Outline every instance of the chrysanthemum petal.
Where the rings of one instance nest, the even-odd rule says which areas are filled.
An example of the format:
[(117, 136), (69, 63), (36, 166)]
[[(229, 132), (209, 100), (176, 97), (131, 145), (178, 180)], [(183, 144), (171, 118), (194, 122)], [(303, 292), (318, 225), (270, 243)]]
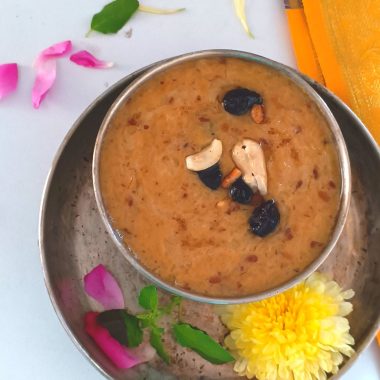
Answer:
[(352, 289), (348, 289), (350, 290), (347, 290), (343, 292), (342, 293), (342, 297), (346, 300), (352, 299), (354, 297), (355, 293)]
[(149, 6), (145, 6), (140, 4), (139, 7), (139, 11), (147, 13), (163, 15), (166, 15), (178, 13), (186, 10), (186, 8), (181, 8), (165, 9), (157, 8)]
[(115, 64), (112, 62), (108, 62), (101, 60), (98, 59), (86, 50), (82, 50), (75, 53), (70, 56), (70, 60), (78, 65), (91, 68), (109, 68), (113, 66)]
[(0, 67), (0, 100), (2, 99), (11, 93), (16, 90), (18, 82), (18, 67), (16, 63), (10, 63), (6, 64), (1, 64)]
[(87, 294), (103, 305), (104, 309), (122, 309), (125, 307), (123, 295), (121, 290), (117, 282), (110, 272), (101, 264), (100, 264), (87, 274), (84, 278), (84, 288)]
[(67, 40), (53, 45), (43, 50), (38, 56), (36, 60), (34, 65), (36, 70), (36, 76), (32, 91), (32, 103), (34, 108), (38, 108), (50, 89), (54, 83), (56, 76), (56, 63), (55, 59), (65, 54), (71, 50), (72, 46), (71, 41)]
[(331, 358), (333, 365), (337, 366), (341, 364), (343, 360), (343, 357), (341, 353), (339, 352), (334, 352), (331, 354)]
[(354, 351), (352, 347), (347, 344), (340, 346), (339, 349), (341, 353), (348, 357), (351, 357), (354, 353)]
[(127, 369), (149, 360), (152, 359), (155, 354), (154, 350), (148, 343), (143, 343), (133, 350), (122, 345), (115, 339), (111, 336), (108, 330), (98, 324), (96, 320), (98, 313), (94, 312), (88, 312), (85, 316), (85, 332), (94, 340), (97, 345), (114, 364), (118, 368), (123, 369)]
[(353, 308), (352, 304), (349, 302), (341, 302), (339, 306), (339, 315), (344, 317), (345, 316), (346, 316), (352, 312)]
[(321, 369), (319, 369), (318, 374), (317, 376), (316, 376), (318, 380), (325, 380), (327, 379), (327, 375), (326, 372), (325, 372)]
[(247, 33), (249, 37), (253, 38), (254, 37), (250, 29), (246, 18), (245, 5), (245, 0), (234, 0), (234, 5), (236, 14), (240, 21), (246, 33)]

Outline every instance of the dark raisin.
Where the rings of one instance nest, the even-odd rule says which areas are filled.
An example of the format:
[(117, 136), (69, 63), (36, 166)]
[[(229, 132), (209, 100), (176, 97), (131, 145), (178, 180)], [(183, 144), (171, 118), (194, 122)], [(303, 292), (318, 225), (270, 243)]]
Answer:
[(215, 190), (220, 186), (222, 179), (222, 174), (220, 170), (219, 164), (218, 163), (206, 169), (197, 172), (198, 175), (201, 181), (208, 187), (213, 190)]
[(251, 109), (254, 104), (262, 104), (263, 100), (261, 96), (257, 93), (253, 91), (243, 88), (239, 88), (228, 91), (224, 96), (222, 103), (226, 111), (231, 114), (236, 115), (242, 115), (246, 113)]
[(260, 206), (256, 207), (253, 213), (249, 219), (249, 224), (252, 232), (257, 236), (264, 237), (274, 231), (280, 220), (280, 215), (275, 200), (268, 200), (261, 204)]
[(229, 190), (230, 195), (233, 200), (239, 203), (246, 204), (250, 203), (251, 200), (253, 195), (253, 192), (250, 187), (246, 184), (242, 178), (243, 177), (239, 177), (231, 186)]

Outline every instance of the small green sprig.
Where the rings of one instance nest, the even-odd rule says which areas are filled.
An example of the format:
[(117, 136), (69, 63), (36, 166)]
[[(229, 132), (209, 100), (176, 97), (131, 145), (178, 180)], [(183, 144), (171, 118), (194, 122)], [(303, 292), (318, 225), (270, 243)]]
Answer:
[[(152, 346), (160, 357), (168, 364), (170, 364), (170, 358), (164, 346), (163, 340), (164, 328), (159, 325), (159, 320), (166, 315), (171, 315), (175, 307), (180, 307), (182, 299), (177, 296), (172, 296), (166, 305), (160, 305), (158, 297), (157, 287), (150, 285), (141, 289), (138, 298), (138, 303), (145, 311), (134, 316), (128, 313), (124, 310), (109, 310), (99, 314), (97, 320), (103, 327), (107, 328), (112, 337), (119, 341), (120, 343), (129, 347), (136, 347), (143, 341), (143, 329), (149, 330), (149, 341)], [(187, 323), (178, 321), (172, 325), (171, 331), (176, 342), (182, 346), (189, 348), (197, 353), (205, 359), (214, 364), (221, 364), (233, 361), (234, 359), (231, 354), (205, 332)]]
[(141, 289), (138, 299), (139, 305), (148, 311), (138, 314), (137, 318), (141, 320), (141, 324), (144, 328), (148, 328), (150, 331), (150, 343), (155, 349), (160, 357), (168, 364), (170, 363), (170, 359), (163, 345), (162, 336), (164, 333), (164, 329), (158, 325), (158, 321), (163, 315), (170, 314), (175, 306), (179, 305), (181, 301), (181, 298), (176, 296), (172, 296), (168, 305), (161, 307), (159, 306), (157, 288), (151, 285)]

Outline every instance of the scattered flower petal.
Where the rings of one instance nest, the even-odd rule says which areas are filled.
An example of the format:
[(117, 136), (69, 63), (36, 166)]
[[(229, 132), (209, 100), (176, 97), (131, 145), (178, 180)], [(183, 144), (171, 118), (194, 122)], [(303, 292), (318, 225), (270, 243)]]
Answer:
[(68, 52), (72, 49), (72, 44), (70, 40), (65, 40), (67, 41), (60, 42), (53, 45), (43, 50), (38, 56), (35, 64), (37, 65), (39, 61), (44, 61), (51, 58), (57, 58), (63, 55)]
[(245, 6), (245, 0), (234, 0), (234, 5), (236, 14), (240, 21), (246, 33), (247, 33), (249, 37), (254, 38), (254, 37), (251, 31), (250, 30), (246, 17)]
[(125, 307), (123, 295), (121, 290), (117, 282), (109, 271), (101, 264), (96, 267), (84, 277), (84, 287), (87, 294), (103, 305), (106, 310), (111, 309), (122, 309)]
[(165, 9), (162, 9), (148, 6), (140, 5), (139, 6), (138, 10), (142, 12), (148, 13), (165, 15), (178, 13), (186, 10), (186, 8)]
[(98, 313), (94, 312), (89, 312), (85, 314), (85, 332), (94, 340), (97, 345), (114, 364), (118, 368), (123, 369), (127, 369), (152, 359), (155, 354), (155, 350), (148, 344), (144, 342), (137, 347), (133, 349), (128, 348), (122, 345), (115, 339), (111, 336), (107, 329), (99, 325), (96, 320)]
[(88, 51), (82, 50), (80, 51), (75, 53), (70, 56), (70, 60), (78, 65), (86, 67), (97, 68), (109, 68), (113, 66), (115, 64), (112, 62), (107, 62), (100, 60), (95, 57), (90, 53)]
[(225, 338), (225, 344), (236, 358), (234, 369), (240, 375), (250, 379), (254, 377), (260, 380), (271, 379), (291, 380), (296, 379), (325, 380), (328, 373), (337, 373), (340, 365), (343, 361), (343, 355), (350, 357), (354, 352), (352, 347), (354, 340), (350, 333), (349, 321), (344, 317), (353, 309), (347, 299), (353, 297), (353, 291), (345, 291), (335, 282), (330, 280), (323, 274), (315, 272), (307, 280), (284, 292), (262, 301), (240, 305), (232, 305), (219, 308), (222, 320), (230, 330), (230, 334)]
[(53, 45), (43, 50), (38, 56), (35, 62), (36, 76), (32, 91), (32, 101), (34, 108), (39, 108), (40, 104), (52, 86), (55, 80), (56, 76), (56, 63), (55, 59), (63, 55), (71, 50), (72, 44), (70, 40), (68, 40)]
[(56, 60), (48, 60), (36, 66), (36, 76), (32, 91), (32, 99), (33, 107), (37, 109), (40, 105), (49, 90), (52, 86), (55, 80), (56, 76)]
[(12, 92), (16, 90), (18, 82), (18, 67), (16, 63), (10, 63), (6, 64), (1, 64), (0, 67), (0, 100), (2, 99)]

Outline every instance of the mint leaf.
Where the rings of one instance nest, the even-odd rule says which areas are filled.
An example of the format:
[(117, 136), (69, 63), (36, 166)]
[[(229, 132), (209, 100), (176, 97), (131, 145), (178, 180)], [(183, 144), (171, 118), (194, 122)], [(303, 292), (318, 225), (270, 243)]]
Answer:
[(201, 357), (214, 364), (221, 364), (233, 361), (235, 360), (230, 353), (203, 331), (185, 323), (178, 323), (173, 326), (173, 331), (175, 339), (178, 343), (184, 347), (187, 347), (198, 353)]
[(114, 0), (108, 4), (98, 13), (93, 16), (91, 23), (91, 30), (97, 31), (104, 34), (110, 34), (117, 33), (126, 23), (137, 10), (139, 6), (138, 0)]
[(164, 331), (162, 328), (154, 327), (151, 330), (150, 339), (150, 343), (160, 357), (168, 364), (170, 363), (170, 358), (167, 352), (165, 351), (162, 340), (162, 335)]
[(127, 339), (127, 346), (130, 347), (136, 347), (140, 345), (143, 339), (143, 333), (141, 329), (139, 324), (139, 320), (136, 317), (125, 312), (124, 315), (124, 321), (126, 329)]
[(150, 286), (144, 287), (140, 292), (138, 299), (139, 304), (145, 309), (154, 311), (157, 310), (158, 302), (157, 288), (155, 286), (151, 285)]
[(127, 333), (125, 324), (124, 319), (124, 315), (125, 311), (122, 309), (112, 309), (114, 310), (109, 310), (102, 312), (97, 316), (96, 321), (103, 327), (107, 329), (111, 336), (115, 339), (121, 344), (127, 346), (128, 342)]
[(112, 310), (106, 310), (99, 314), (96, 320), (101, 326), (108, 330), (111, 336), (115, 339), (121, 344), (128, 347), (137, 347), (142, 341), (143, 335), (142, 331), (140, 327), (139, 321), (134, 315), (128, 314), (125, 310), (121, 309), (116, 309)]
[(161, 309), (164, 314), (169, 314), (173, 311), (174, 307), (180, 305), (181, 301), (182, 303), (182, 298), (178, 296), (172, 296), (168, 305)]
[(140, 321), (140, 324), (142, 328), (150, 327), (151, 326), (155, 326), (155, 323), (157, 319), (157, 315), (156, 317), (157, 312), (155, 311), (148, 311), (150, 312), (141, 313), (136, 315), (136, 319), (137, 317)]
[(143, 334), (139, 324), (139, 320), (135, 316), (128, 314), (125, 310), (121, 309), (114, 309), (112, 310), (108, 310), (101, 313), (97, 316), (97, 322), (103, 327), (107, 329), (111, 336), (121, 344), (128, 347), (136, 347), (142, 342)]
[(152, 324), (152, 319), (143, 319), (142, 321), (141, 319), (141, 324), (142, 328), (146, 328), (151, 326)]
[(145, 320), (152, 319), (152, 314), (151, 312), (147, 312), (145, 313), (140, 313), (136, 315), (137, 318), (141, 320)]

